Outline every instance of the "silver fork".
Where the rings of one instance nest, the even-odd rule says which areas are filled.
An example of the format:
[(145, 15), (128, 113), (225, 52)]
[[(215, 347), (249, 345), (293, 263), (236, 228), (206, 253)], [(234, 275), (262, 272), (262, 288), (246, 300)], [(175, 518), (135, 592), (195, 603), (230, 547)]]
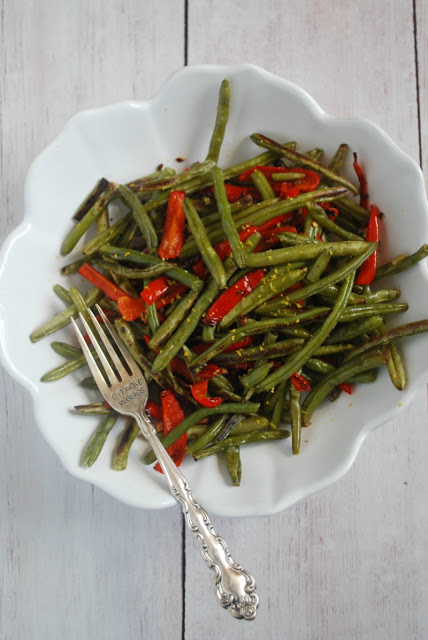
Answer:
[[(170, 457), (158, 438), (156, 431), (145, 410), (145, 406), (148, 399), (148, 387), (143, 374), (101, 308), (97, 304), (97, 309), (110, 336), (109, 338), (93, 313), (89, 310), (90, 317), (101, 341), (105, 348), (104, 352), (84, 317), (79, 315), (102, 365), (107, 383), (75, 321), (72, 322), (82, 349), (94, 378), (105, 400), (118, 412), (133, 417), (155, 453), (164, 473), (170, 491), (182, 508), (187, 525), (199, 540), (202, 557), (214, 573), (215, 593), (220, 603), (233, 617), (251, 620), (255, 618), (258, 604), (254, 578), (244, 569), (233, 561), (224, 540), (215, 533), (207, 513), (194, 499), (187, 481)], [(124, 358), (122, 362), (112, 345), (112, 340)], [(113, 368), (104, 353), (109, 355)]]

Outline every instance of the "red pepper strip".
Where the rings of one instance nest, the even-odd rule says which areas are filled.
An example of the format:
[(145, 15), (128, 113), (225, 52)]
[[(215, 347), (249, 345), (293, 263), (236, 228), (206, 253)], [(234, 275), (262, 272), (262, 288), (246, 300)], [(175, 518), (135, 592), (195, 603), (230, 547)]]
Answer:
[(299, 391), (309, 391), (311, 387), (309, 382), (300, 374), (296, 373), (291, 376), (291, 382), (296, 390)]
[(231, 352), (236, 350), (245, 348), (249, 346), (253, 343), (253, 336), (247, 336), (242, 339), (230, 345), (223, 350), (223, 353)]
[[(231, 248), (229, 243), (226, 239), (213, 247), (219, 257), (223, 261), (229, 256), (231, 252)], [(203, 259), (199, 259), (193, 266), (193, 270), (196, 275), (202, 279), (204, 279), (208, 276), (209, 272), (205, 265)], [(242, 242), (246, 240), (258, 230), (258, 226), (250, 225), (243, 229), (239, 233), (239, 237)]]
[[(251, 180), (251, 175), (255, 170), (259, 170), (270, 182), (273, 173), (304, 173), (306, 177), (297, 180), (287, 181), (288, 185), (298, 187), (301, 192), (308, 192), (316, 189), (320, 182), (320, 178), (314, 171), (297, 167), (291, 168), (267, 166), (256, 166), (242, 173), (238, 179), (241, 182), (247, 182)], [(274, 191), (280, 192), (281, 188), (284, 183), (273, 182), (271, 186), (273, 187)]]
[(259, 242), (254, 252), (255, 253), (266, 250), (271, 248), (280, 242), (280, 240), (277, 236), (278, 233), (284, 232), (297, 233), (297, 229), (293, 226), (284, 226), (282, 227), (276, 227), (272, 229), (268, 229), (261, 232), (262, 238)]
[(218, 375), (223, 374), (223, 375), (227, 373), (227, 370), (218, 366), (214, 364), (208, 364), (199, 372), (197, 376), (199, 380), (209, 380)]
[(202, 343), (192, 346), (191, 349), (196, 355), (198, 355), (202, 353), (208, 349), (212, 344), (207, 342), (206, 343)]
[[(370, 255), (364, 263), (363, 263), (355, 280), (355, 284), (360, 285), (370, 285), (376, 275), (377, 257), (377, 250), (372, 254)], [(370, 215), (367, 229), (366, 238), (366, 242), (379, 242), (379, 210), (375, 205), (371, 205), (370, 210)]]
[(162, 410), (161, 406), (153, 401), (149, 400), (148, 400), (146, 404), (145, 409), (151, 416), (153, 418), (156, 420), (162, 420)]
[[(168, 434), (184, 420), (185, 416), (178, 401), (170, 390), (161, 391), (161, 401), (163, 425), (163, 430), (164, 436)], [(187, 442), (187, 433), (185, 433), (177, 439), (167, 450), (169, 454), (177, 466), (180, 466), (184, 456)], [(154, 468), (162, 474), (162, 470), (158, 462)]]
[(360, 189), (360, 204), (364, 209), (369, 210), (368, 195), (368, 186), (366, 177), (364, 172), (357, 160), (357, 153), (354, 152), (353, 155), (354, 159), (353, 166), (356, 174), (359, 181)]
[(162, 276), (150, 282), (140, 293), (140, 295), (147, 304), (150, 305), (157, 301), (171, 286), (168, 282), (167, 277)]
[(155, 302), (156, 309), (160, 309), (169, 304), (178, 297), (189, 288), (185, 284), (177, 283), (170, 286), (166, 294), (159, 299)]
[(292, 183), (284, 182), (285, 183), (281, 183), (279, 192), (280, 198), (293, 198), (299, 196), (302, 191), (300, 188), (300, 186), (296, 186)]
[(185, 215), (183, 209), (183, 202), (185, 198), (185, 191), (173, 191), (170, 195), (168, 203), (164, 228), (158, 252), (159, 257), (163, 259), (175, 259), (180, 253), (183, 245), (185, 228)]
[(89, 264), (85, 262), (79, 269), (79, 273), (95, 286), (105, 293), (105, 295), (116, 302), (118, 302), (119, 298), (125, 296), (130, 297), (121, 289)]
[(352, 387), (351, 383), (341, 383), (337, 385), (339, 388), (345, 392), (350, 395), (352, 394)]
[(253, 290), (259, 284), (265, 273), (265, 269), (258, 269), (245, 275), (218, 297), (212, 306), (208, 310), (202, 322), (209, 326), (213, 326), (219, 322), (229, 311), (235, 307), (237, 303)]
[(205, 407), (210, 408), (215, 407), (222, 403), (224, 399), (220, 397), (211, 397), (213, 398), (207, 396), (208, 388), (208, 380), (202, 380), (204, 381), (197, 382), (190, 387), (191, 393), (194, 399), (200, 404)]
[[(238, 201), (242, 197), (248, 194), (250, 190), (248, 187), (229, 184), (225, 184), (225, 188), (228, 201), (231, 203)], [(212, 186), (210, 189), (211, 193), (214, 193), (214, 189)]]
[(275, 217), (268, 221), (257, 227), (257, 232), (261, 233), (266, 230), (271, 229), (274, 227), (279, 226), (283, 223), (288, 221), (294, 216), (293, 212), (289, 212)]
[(118, 309), (123, 319), (128, 322), (133, 321), (139, 318), (142, 314), (146, 312), (146, 305), (145, 301), (140, 298), (136, 299), (132, 298), (127, 295), (123, 295), (118, 299), (117, 304)]

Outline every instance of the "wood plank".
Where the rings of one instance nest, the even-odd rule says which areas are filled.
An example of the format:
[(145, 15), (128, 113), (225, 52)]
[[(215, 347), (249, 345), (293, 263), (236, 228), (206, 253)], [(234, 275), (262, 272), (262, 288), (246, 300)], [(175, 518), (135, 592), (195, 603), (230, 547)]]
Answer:
[[(341, 481), (272, 518), (233, 520), (215, 519), (215, 528), (226, 538), (235, 559), (251, 571), (257, 580), (261, 603), (257, 620), (249, 624), (231, 620), (227, 613), (215, 608), (209, 576), (199, 557), (190, 533), (186, 542), (186, 640), (197, 640), (202, 623), (208, 640), (232, 634), (236, 638), (257, 639), (262, 638), (303, 640), (343, 638), (349, 639), (426, 638), (428, 595), (427, 587), (428, 557), (424, 531), (428, 518), (425, 496), (428, 488), (426, 461), (428, 450), (427, 385), (420, 387), (412, 404), (398, 418), (369, 435), (353, 467)], [(268, 5), (260, 0), (227, 2), (223, 0), (189, 1), (189, 64), (252, 62), (301, 85), (331, 114), (366, 117), (377, 123), (416, 161), (419, 155), (412, 1), (381, 3), (365, 0), (356, 4), (343, 0), (334, 4), (334, 13), (317, 0), (303, 0), (297, 4), (272, 0)], [(419, 70), (423, 92), (428, 88), (426, 66)], [(426, 5), (419, 1), (418, 13), (426, 28)], [(419, 41), (426, 58), (426, 33)], [(214, 604), (207, 612), (210, 595)]]
[[(37, 430), (29, 396), (1, 370), (0, 437), (0, 565), (0, 637), (9, 640), (24, 638), (43, 640), (86, 638), (181, 638), (182, 579), (181, 572), (181, 518), (177, 509), (156, 512), (131, 509), (98, 490), (69, 476)], [(1, 153), (0, 206), (0, 242), (20, 221), (23, 214), (23, 181), (30, 163), (77, 110), (129, 99), (147, 99), (184, 60), (184, 28), (183, 3), (159, 3), (154, 0), (107, 3), (96, 0), (88, 2), (5, 0), (2, 4), (0, 51), (0, 135)], [(30, 332), (23, 319), (23, 331)], [(162, 554), (155, 551), (161, 542)]]

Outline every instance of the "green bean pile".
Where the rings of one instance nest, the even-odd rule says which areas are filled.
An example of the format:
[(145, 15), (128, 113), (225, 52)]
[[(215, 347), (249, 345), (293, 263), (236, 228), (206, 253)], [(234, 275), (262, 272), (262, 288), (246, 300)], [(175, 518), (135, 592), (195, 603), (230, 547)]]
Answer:
[[(358, 270), (379, 245), (365, 240), (369, 212), (354, 199), (360, 190), (341, 173), (349, 147), (342, 143), (328, 163), (324, 162), (321, 148), (299, 153), (293, 140), (283, 145), (255, 132), (250, 138), (265, 150), (251, 159), (225, 169), (218, 168), (219, 155), (227, 125), (230, 102), (230, 86), (226, 79), (221, 85), (215, 123), (206, 159), (177, 174), (172, 168), (159, 166), (154, 173), (121, 186), (101, 178), (74, 215), (75, 225), (62, 244), (61, 253), (66, 256), (80, 242), (87, 230), (96, 224), (96, 236), (84, 244), (82, 258), (62, 268), (64, 277), (77, 272), (87, 262), (135, 301), (141, 300), (140, 291), (162, 275), (183, 286), (183, 291), (161, 309), (150, 303), (132, 322), (123, 318), (117, 303), (95, 285), (84, 295), (77, 289), (55, 285), (54, 290), (67, 308), (31, 334), (33, 343), (67, 325), (73, 317), (98, 303), (109, 313), (129, 351), (144, 372), (149, 384), (150, 400), (158, 403), (161, 390), (173, 391), (187, 417), (162, 440), (168, 448), (187, 432), (187, 453), (197, 460), (223, 451), (231, 480), (237, 486), (241, 480), (240, 448), (247, 443), (286, 439), (290, 435), (293, 454), (299, 454), (302, 429), (311, 423), (315, 409), (328, 397), (331, 402), (356, 383), (374, 383), (380, 366), (386, 366), (393, 384), (399, 391), (406, 386), (406, 374), (397, 346), (399, 339), (428, 330), (428, 319), (388, 329), (384, 320), (389, 313), (404, 313), (408, 305), (398, 301), (400, 290), (355, 285)], [(184, 244), (174, 261), (158, 257), (169, 198), (174, 191), (185, 192), (183, 205), (186, 221)], [(101, 422), (83, 452), (82, 465), (94, 464), (119, 415), (102, 401), (74, 407), (79, 414), (100, 415)], [(245, 276), (263, 268), (263, 276), (255, 288), (244, 296), (213, 325), (203, 322), (209, 310), (222, 293)], [(66, 361), (42, 377), (43, 381), (54, 381), (87, 365), (80, 348), (55, 340), (51, 346)], [(210, 379), (208, 396), (222, 398), (218, 406), (206, 407), (199, 404), (190, 390), (207, 365), (216, 365), (219, 373)], [(129, 451), (140, 431), (131, 419), (120, 434), (113, 459), (113, 469), (126, 469)], [(402, 256), (377, 268), (375, 281), (399, 273), (428, 256), (427, 243), (412, 255)], [(305, 169), (317, 175), (316, 188), (279, 198), (276, 182), (284, 179), (301, 181)], [(110, 223), (108, 205), (119, 199), (128, 209), (116, 223)], [(243, 194), (231, 203), (227, 191), (242, 184), (241, 175), (254, 168)], [(228, 239), (230, 255), (222, 258), (214, 247)], [(270, 239), (276, 241), (270, 249), (263, 226), (271, 220), (273, 225)], [(86, 377), (78, 383), (85, 388), (97, 388), (92, 377)], [(202, 260), (205, 277), (198, 277), (194, 264)], [(262, 167), (277, 167), (268, 181)], [(255, 227), (246, 240), (241, 240), (240, 231)], [(144, 457), (147, 465), (156, 461), (152, 450)]]

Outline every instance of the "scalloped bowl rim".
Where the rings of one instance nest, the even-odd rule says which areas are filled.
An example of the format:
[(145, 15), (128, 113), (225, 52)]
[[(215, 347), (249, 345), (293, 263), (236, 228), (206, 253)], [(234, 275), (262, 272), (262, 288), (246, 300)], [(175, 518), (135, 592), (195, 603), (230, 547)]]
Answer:
[[(290, 81), (278, 77), (254, 65), (248, 64), (226, 66), (218, 65), (203, 65), (184, 68), (174, 73), (150, 99), (145, 101), (123, 101), (97, 108), (86, 109), (77, 113), (68, 120), (62, 130), (33, 161), (26, 177), (24, 192), (24, 216), (22, 221), (6, 238), (0, 252), (0, 282), (7, 266), (8, 258), (16, 243), (30, 231), (33, 219), (37, 219), (38, 211), (33, 211), (31, 202), (33, 185), (39, 169), (46, 157), (72, 133), (74, 128), (89, 117), (113, 114), (130, 109), (149, 109), (154, 107), (163, 97), (172, 82), (187, 75), (210, 74), (217, 79), (218, 76), (235, 76), (243, 72), (256, 74), (269, 83), (274, 83), (292, 94), (305, 105), (315, 120), (369, 127), (381, 137), (383, 145), (389, 146), (391, 152), (401, 157), (413, 172), (415, 181), (421, 193), (427, 220), (428, 204), (426, 199), (423, 175), (417, 163), (404, 152), (397, 145), (379, 126), (367, 119), (355, 117), (337, 117), (326, 113), (308, 93)], [(369, 432), (385, 423), (411, 402), (421, 381), (428, 372), (428, 368), (412, 378), (411, 385), (400, 397), (400, 405), (391, 406), (389, 410), (367, 421), (355, 435), (351, 446), (341, 460), (330, 472), (300, 491), (296, 488), (291, 496), (286, 494), (283, 499), (279, 499), (265, 511), (262, 505), (244, 508), (239, 514), (211, 503), (209, 509), (221, 515), (234, 516), (266, 515), (276, 513), (293, 504), (299, 500), (329, 486), (345, 474), (355, 460), (361, 446)], [(104, 480), (96, 475), (89, 477), (85, 470), (70, 459), (64, 452), (58, 451), (55, 440), (46, 427), (38, 400), (40, 388), (38, 383), (25, 375), (15, 364), (9, 354), (6, 332), (8, 317), (0, 299), (0, 361), (9, 374), (27, 389), (32, 397), (36, 421), (43, 436), (59, 457), (64, 467), (73, 475), (98, 486), (113, 496), (132, 506), (147, 508), (166, 508), (176, 503), (165, 489), (165, 498), (154, 504), (142, 503), (141, 496), (132, 495), (124, 495), (119, 485), (112, 482), (107, 485)], [(425, 224), (424, 234), (427, 235), (427, 224)]]

